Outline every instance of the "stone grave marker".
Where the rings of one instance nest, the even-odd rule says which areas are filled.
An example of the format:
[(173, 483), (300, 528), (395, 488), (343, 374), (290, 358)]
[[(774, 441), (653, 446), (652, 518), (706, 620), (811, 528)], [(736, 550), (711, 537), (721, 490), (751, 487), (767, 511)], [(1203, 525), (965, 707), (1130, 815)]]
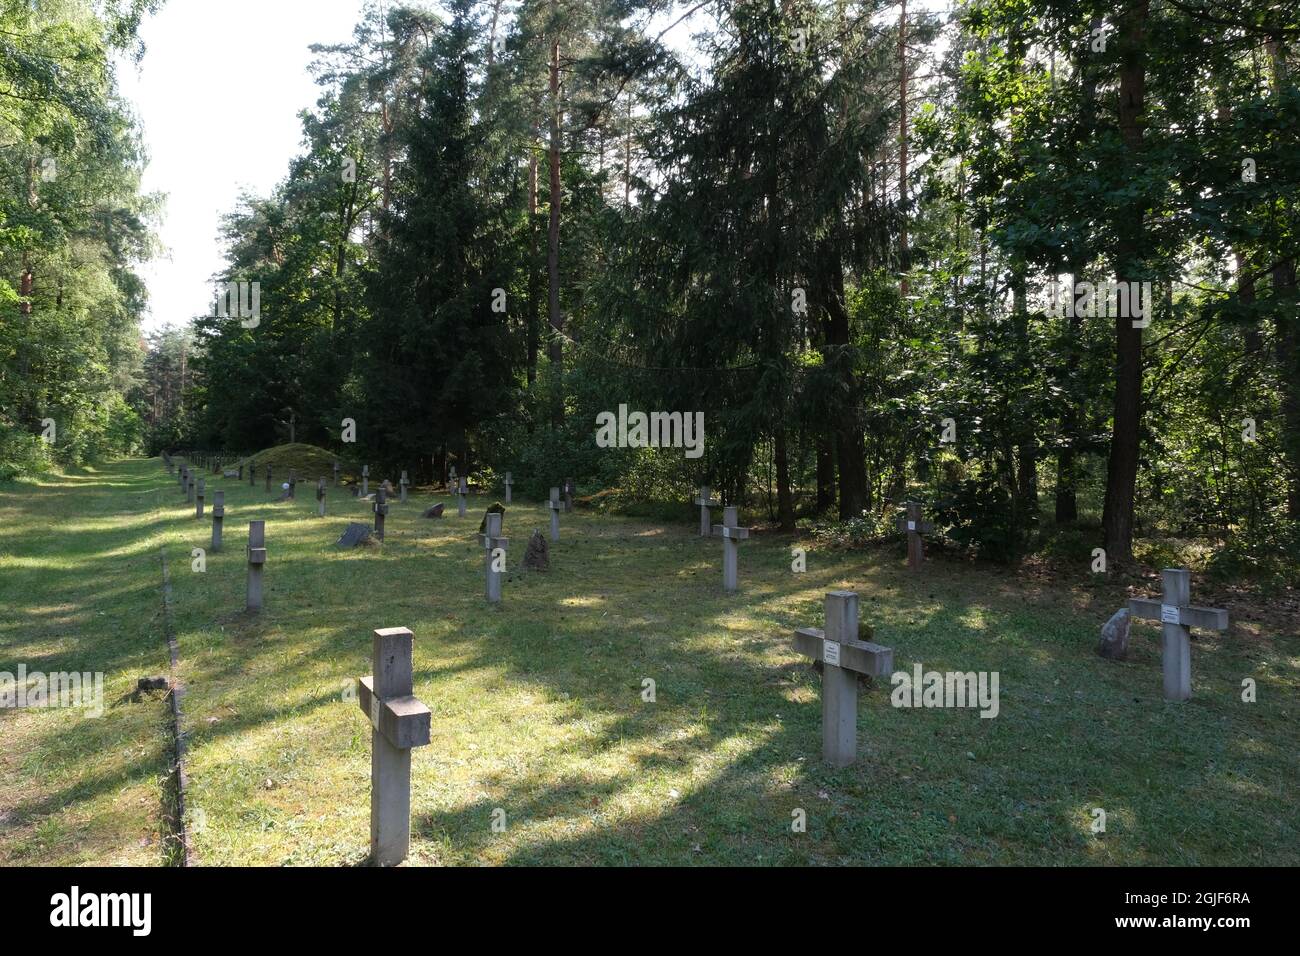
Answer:
[(550, 537), (551, 541), (559, 541), (560, 526), (559, 515), (562, 509), (562, 505), (559, 498), (560, 490), (557, 486), (550, 489), (550, 498), (547, 505), (550, 512)]
[(444, 511), (444, 503), (437, 503), (425, 509), (421, 516), (425, 518), (441, 518)]
[(573, 508), (573, 498), (575, 491), (575, 486), (572, 478), (566, 478), (564, 481), (564, 513), (571, 513)]
[(369, 465), (363, 465), (362, 470), (362, 481), (360, 493), (361, 498), (369, 494), (368, 488), (369, 470)]
[(294, 470), (290, 468), (288, 480), (288, 498), (291, 500), (296, 497), (296, 475)]
[(531, 570), (545, 571), (549, 570), (549, 546), (545, 537), (541, 534), (540, 529), (535, 529), (529, 539), (522, 565), (524, 569)]
[(797, 628), (794, 634), (795, 651), (823, 663), (822, 715), (823, 723), (823, 759), (833, 766), (847, 766), (856, 760), (857, 720), (857, 674), (881, 678), (893, 672), (893, 649), (877, 644), (858, 640), (859, 626), (859, 596), (853, 591), (830, 591), (825, 596), (825, 631), (815, 628)]
[(196, 519), (200, 519), (204, 516), (205, 498), (205, 479), (199, 478), (196, 496), (196, 508), (195, 515)]
[(506, 472), (504, 479), (505, 503), (509, 505), (512, 501), (512, 488), (513, 482), (511, 472)]
[(192, 474), (187, 472), (186, 478), (187, 480), (186, 487), (187, 503), (194, 503), (196, 489), (195, 480)]
[(710, 509), (719, 505), (721, 502), (711, 497), (709, 485), (702, 485), (699, 490), (699, 494), (694, 503), (700, 507), (700, 537), (707, 537), (711, 536), (711, 516)]
[(265, 546), (265, 520), (250, 521), (249, 527), (247, 551), (248, 569), (246, 607), (248, 611), (259, 611), (263, 605), (263, 571), (267, 557), (267, 550)]
[(467, 480), (464, 476), (459, 479), (458, 492), (458, 516), (462, 518), (466, 516), (467, 510)]
[(265, 492), (269, 494), (271, 490), (272, 474), (272, 466), (268, 464), (265, 470)]
[(316, 492), (316, 496), (318, 504), (318, 514), (321, 518), (326, 516), (326, 478), (323, 476), (318, 479)]
[(897, 530), (906, 532), (908, 545), (908, 567), (912, 570), (920, 570), (924, 559), (922, 534), (933, 533), (933, 524), (922, 519), (922, 505), (918, 502), (907, 502), (906, 507), (906, 514), (897, 519)]
[(749, 535), (749, 529), (737, 527), (738, 509), (732, 505), (724, 508), (723, 524), (713, 526), (713, 534), (723, 537), (723, 583), (725, 592), (735, 592), (738, 587), (738, 541), (746, 540)]
[(210, 550), (215, 553), (222, 551), (222, 534), (224, 515), (224, 490), (216, 490), (212, 512), (212, 533)]
[(508, 538), (501, 535), (503, 514), (496, 512), (488, 512), (484, 518), (486, 529), (479, 539), (485, 550), (486, 597), (489, 603), (499, 603), (501, 599), (501, 580), (505, 567)]
[(378, 866), (391, 866), (403, 862), (409, 851), (410, 831), (411, 749), (429, 744), (431, 737), (431, 711), (413, 695), (413, 634), (408, 628), (387, 628), (374, 630), (372, 648), (372, 675), (358, 679), (358, 704), (372, 725), (371, 800), (371, 862)]
[(248, 471), (249, 485), (251, 487), (255, 487), (256, 464), (255, 460), (251, 459), (250, 458)]
[(341, 536), (335, 543), (336, 547), (347, 548), (369, 543), (371, 539), (371, 529), (363, 523), (357, 522), (350, 522)]
[(339, 483), (340, 467), (339, 463), (336, 459), (332, 464), (333, 478), (333, 486), (338, 487)]
[(1188, 700), (1191, 696), (1191, 666), (1190, 627), (1227, 631), (1229, 625), (1228, 612), (1222, 609), (1193, 606), (1190, 602), (1190, 571), (1170, 568), (1162, 570), (1162, 597), (1160, 601), (1144, 599), (1130, 599), (1128, 609), (1134, 617), (1162, 622), (1162, 665), (1164, 697), (1169, 700)]
[(407, 470), (402, 470), (399, 481), (400, 495), (400, 503), (407, 503), (409, 479)]
[(384, 528), (386, 516), (389, 510), (389, 506), (387, 502), (387, 493), (382, 486), (378, 490), (373, 504), (374, 520), (374, 536), (381, 542), (384, 538)]
[(1114, 660), (1126, 660), (1130, 636), (1131, 614), (1127, 607), (1117, 611), (1102, 627), (1098, 652), (1103, 658)]

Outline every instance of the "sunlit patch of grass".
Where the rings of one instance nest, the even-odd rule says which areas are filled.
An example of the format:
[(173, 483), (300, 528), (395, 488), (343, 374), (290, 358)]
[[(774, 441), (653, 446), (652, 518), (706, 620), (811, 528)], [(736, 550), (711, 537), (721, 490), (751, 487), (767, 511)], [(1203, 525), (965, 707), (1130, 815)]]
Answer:
[[(1193, 649), (1195, 698), (1182, 706), (1160, 700), (1158, 631), (1135, 628), (1130, 661), (1102, 662), (1094, 652), (1098, 627), (1125, 599), (1084, 573), (1075, 587), (1019, 582), (1012, 574), (932, 560), (919, 575), (888, 548), (864, 554), (813, 545), (806, 573), (790, 571), (790, 541), (774, 533), (757, 536), (741, 547), (739, 594), (721, 592), (721, 544), (681, 525), (578, 511), (564, 516), (550, 572), (519, 573), (527, 533), (550, 517), (538, 503), (516, 500), (508, 509), (509, 575), (500, 607), (487, 607), (476, 533), (484, 505), (478, 498), (464, 520), (451, 500), (416, 493), (404, 507), (394, 501), (383, 547), (343, 552), (331, 548), (348, 520), (371, 521), (366, 504), (330, 488), (329, 518), (305, 495), (275, 504), (246, 481), (208, 479), (226, 490), (226, 551), (190, 572), (191, 547), (206, 547), (210, 525), (195, 518), (157, 463), (121, 463), (87, 481), (54, 481), (40, 494), (0, 492), (0, 514), (31, 533), (48, 529), (25, 547), (0, 548), (22, 561), (18, 586), (31, 628), (0, 620), (0, 648), (20, 640), (23, 654), (67, 661), (94, 650), (122, 695), (135, 674), (166, 668), (158, 617), (158, 546), (165, 546), (172, 569), (175, 624), (187, 683), (193, 835), (198, 863), (352, 865), (364, 860), (368, 846), (370, 726), (350, 695), (352, 679), (369, 671), (370, 633), (376, 626), (409, 626), (416, 633), (415, 692), (432, 710), (432, 744), (413, 755), (413, 864), (1299, 863), (1297, 756), (1292, 732), (1299, 685), (1296, 635), (1262, 632), (1245, 650), (1229, 636)], [(122, 834), (157, 825), (161, 701), (113, 710), (115, 738), (45, 716), (0, 714), (0, 730), (17, 729), (15, 750), (0, 757), (0, 776), (20, 787), (0, 797), (0, 861), (159, 862)], [(892, 708), (887, 678), (859, 693), (859, 763), (843, 770), (821, 764), (821, 680), (790, 646), (795, 626), (822, 626), (824, 591), (852, 587), (878, 642), (894, 647), (897, 669), (928, 668), (1001, 673), (1001, 713)], [(248, 519), (269, 521), (266, 606), (261, 615), (243, 613), (243, 548)], [(1261, 682), (1257, 705), (1240, 702), (1240, 677)], [(1093, 806), (1108, 810), (1107, 833), (1089, 831)], [(438, 521), (418, 517), (434, 499), (450, 505)], [(791, 831), (791, 811), (807, 811), (807, 833)], [(77, 753), (58, 760), (54, 747), (76, 739)], [(24, 541), (0, 521), (0, 542)], [(506, 829), (492, 829), (493, 810), (505, 811)]]

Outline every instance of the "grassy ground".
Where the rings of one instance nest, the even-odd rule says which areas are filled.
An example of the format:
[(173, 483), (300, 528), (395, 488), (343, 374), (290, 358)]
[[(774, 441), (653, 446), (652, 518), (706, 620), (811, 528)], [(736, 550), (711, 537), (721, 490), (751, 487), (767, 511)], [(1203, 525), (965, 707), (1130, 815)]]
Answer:
[[(499, 608), (483, 602), (482, 553), (474, 539), (485, 498), (464, 518), (420, 519), (428, 494), (391, 507), (384, 546), (341, 553), (330, 547), (348, 520), (369, 520), (367, 505), (337, 492), (320, 520), (310, 487), (295, 502), (271, 503), (259, 485), (209, 479), (227, 492), (226, 550), (192, 573), (191, 548), (208, 546), (209, 521), (198, 522), (158, 462), (131, 461), (85, 475), (0, 491), (0, 580), (7, 616), (0, 624), (0, 670), (19, 660), (109, 671), (110, 698), (124, 694), (137, 673), (162, 671), (167, 651), (158, 625), (160, 544), (168, 553), (190, 731), (190, 815), (197, 864), (359, 864), (368, 846), (369, 727), (347, 688), (367, 670), (372, 628), (405, 625), (416, 633), (416, 694), (433, 709), (432, 744), (413, 756), (413, 864), (762, 864), (1300, 864), (1300, 769), (1294, 730), (1300, 683), (1300, 641), (1293, 631), (1235, 616), (1232, 633), (1194, 638), (1194, 700), (1178, 705), (1161, 700), (1158, 627), (1137, 624), (1129, 662), (1103, 662), (1094, 651), (1099, 626), (1124, 599), (1123, 589), (1088, 578), (1063, 583), (937, 561), (911, 576), (897, 553), (809, 551), (807, 573), (791, 572), (790, 539), (760, 534), (741, 547), (741, 594), (720, 591), (720, 541), (701, 541), (689, 527), (583, 514), (564, 515), (549, 574), (512, 575)], [(0, 863), (156, 862), (164, 705), (143, 700), (95, 722), (56, 711), (0, 713)], [(990, 721), (973, 710), (893, 709), (886, 683), (861, 697), (858, 764), (838, 771), (820, 764), (820, 679), (790, 648), (793, 627), (820, 624), (825, 590), (857, 589), (878, 642), (894, 646), (897, 668), (1000, 672), (1001, 714)], [(243, 613), (246, 521), (267, 519), (266, 609), (256, 618)], [(513, 569), (530, 530), (548, 525), (544, 507), (516, 502), (505, 516)], [(1240, 701), (1242, 678), (1258, 681), (1258, 703)], [(1095, 807), (1107, 811), (1106, 833), (1090, 832)], [(807, 832), (791, 832), (794, 810), (806, 811)], [(642, 700), (643, 679), (655, 680), (656, 702)], [(496, 809), (504, 810), (505, 832), (492, 829)]]

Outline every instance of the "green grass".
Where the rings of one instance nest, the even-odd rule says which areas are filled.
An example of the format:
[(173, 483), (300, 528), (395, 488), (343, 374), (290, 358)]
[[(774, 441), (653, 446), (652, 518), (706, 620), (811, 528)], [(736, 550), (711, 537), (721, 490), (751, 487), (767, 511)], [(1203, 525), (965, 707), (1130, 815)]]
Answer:
[[(1099, 626), (1124, 599), (1123, 590), (1091, 579), (1049, 584), (1017, 573), (935, 561), (919, 576), (906, 572), (900, 549), (868, 554), (820, 549), (809, 540), (807, 573), (790, 572), (790, 538), (759, 534), (741, 547), (741, 594), (720, 591), (720, 541), (697, 538), (694, 525), (579, 513), (564, 516), (551, 572), (511, 576), (491, 609), (482, 598), (482, 552), (474, 540), (484, 495), (464, 520), (450, 499), (416, 495), (406, 505), (392, 502), (386, 543), (345, 553), (330, 548), (349, 520), (370, 520), (366, 503), (331, 493), (329, 518), (315, 518), (313, 494), (273, 504), (258, 485), (209, 478), (226, 491), (226, 553), (208, 556), (206, 573), (190, 572), (190, 548), (207, 546), (210, 522), (196, 520), (158, 461), (126, 461), (99, 472), (0, 490), (0, 585), (11, 620), (0, 622), (0, 670), (8, 660), (100, 661), (118, 695), (137, 673), (161, 671), (167, 651), (158, 625), (160, 548), (166, 547), (173, 582), (174, 617), (188, 689), (190, 820), (199, 865), (361, 864), (368, 850), (369, 726), (347, 689), (369, 669), (370, 631), (405, 625), (415, 633), (416, 693), (432, 710), (432, 744), (414, 753), (412, 864), (1300, 864), (1299, 767), (1294, 733), (1300, 644), (1292, 627), (1263, 626), (1233, 608), (1234, 628), (1228, 635), (1198, 635), (1194, 641), (1194, 699), (1168, 704), (1160, 697), (1159, 629), (1136, 624), (1131, 660), (1112, 663), (1094, 652)], [(158, 862), (163, 703), (124, 704), (97, 723), (56, 711), (1, 713), (0, 863)], [(820, 763), (820, 678), (790, 649), (794, 626), (822, 625), (822, 594), (833, 587), (862, 595), (863, 617), (894, 651), (897, 668), (1000, 672), (1001, 715), (981, 720), (976, 711), (893, 709), (887, 684), (864, 692), (859, 712), (859, 763), (834, 771)], [(260, 616), (243, 613), (247, 521), (265, 518), (268, 554), (265, 609)], [(531, 529), (548, 525), (541, 503), (508, 508), (505, 531), (515, 569)], [(1257, 704), (1242, 703), (1239, 682), (1253, 676), (1260, 691)], [(448, 502), (442, 521), (419, 518), (432, 500)], [(1107, 810), (1107, 833), (1090, 832), (1094, 806)], [(806, 810), (807, 833), (791, 832), (792, 810)], [(643, 678), (656, 681), (656, 703), (642, 701)], [(505, 810), (505, 832), (493, 832), (493, 810)]]

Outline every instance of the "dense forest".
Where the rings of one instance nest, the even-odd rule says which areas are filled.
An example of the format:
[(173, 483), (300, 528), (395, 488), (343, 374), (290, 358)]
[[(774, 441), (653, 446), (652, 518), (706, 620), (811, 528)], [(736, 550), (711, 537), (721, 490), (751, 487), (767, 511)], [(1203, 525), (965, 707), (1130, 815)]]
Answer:
[[(426, 480), (509, 471), (534, 495), (568, 475), (614, 508), (684, 500), (702, 482), (786, 531), (800, 524), (855, 541), (890, 533), (901, 501), (920, 499), (952, 545), (998, 561), (1038, 552), (1127, 562), (1142, 539), (1205, 541), (1219, 570), (1295, 578), (1300, 542), (1300, 5), (1293, 0), (1132, 0), (1124, 4), (1038, 0), (971, 0), (948, 9), (875, 1), (448, 0), (438, 7), (369, 3), (350, 43), (313, 48), (320, 100), (301, 115), (302, 148), (271, 195), (249, 195), (218, 224), (228, 267), (213, 283), (257, 283), (257, 317), (219, 307), (140, 339), (145, 292), (131, 268), (149, 254), (158, 200), (139, 194), (140, 131), (116, 96), (111, 55), (131, 48), (150, 3), (0, 2), (0, 470), (12, 475), (119, 453), (196, 447), (246, 453), (295, 439)], [(704, 453), (597, 445), (596, 417), (622, 407), (704, 414)], [(343, 420), (355, 421), (355, 444), (343, 442)]]

